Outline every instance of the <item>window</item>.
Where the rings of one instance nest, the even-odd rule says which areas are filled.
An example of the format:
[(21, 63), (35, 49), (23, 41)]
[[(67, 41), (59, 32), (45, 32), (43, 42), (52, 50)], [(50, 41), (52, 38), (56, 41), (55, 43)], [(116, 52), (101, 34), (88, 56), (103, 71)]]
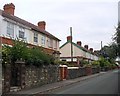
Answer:
[(42, 36), (41, 41), (41, 45), (43, 45), (44, 47), (45, 43), (45, 36)]
[(55, 39), (54, 44), (54, 49), (57, 49), (57, 41)]
[(14, 37), (14, 24), (13, 24), (9, 22), (7, 22), (7, 35), (12, 36), (10, 37)]
[(25, 39), (25, 29), (21, 27), (19, 27), (19, 38)]
[(38, 34), (36, 33), (34, 33), (34, 42), (37, 43), (38, 43)]
[(51, 47), (52, 49), (53, 45), (53, 40), (49, 38), (48, 41), (48, 47)]

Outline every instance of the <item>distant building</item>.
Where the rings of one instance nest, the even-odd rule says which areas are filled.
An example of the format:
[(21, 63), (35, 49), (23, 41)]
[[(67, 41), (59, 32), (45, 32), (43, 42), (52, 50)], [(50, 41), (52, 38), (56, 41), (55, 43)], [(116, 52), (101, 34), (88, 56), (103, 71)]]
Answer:
[[(80, 65), (82, 60), (87, 60), (85, 61), (91, 62), (99, 59), (99, 57), (93, 52), (93, 48), (88, 49), (88, 45), (86, 45), (83, 47), (82, 48), (82, 43), (83, 42), (79, 41), (76, 43), (72, 42), (73, 50), (73, 63), (75, 63), (79, 66)], [(60, 60), (64, 61), (71, 62), (71, 38), (73, 37), (69, 36), (67, 38), (67, 42), (63, 44), (60, 48), (61, 55), (60, 56)]]
[(4, 10), (0, 10), (0, 39), (2, 44), (5, 44), (12, 45), (12, 39), (18, 38), (22, 40), (25, 40), (29, 46), (39, 46), (43, 47), (46, 52), (46, 53), (50, 54), (54, 54), (54, 55), (58, 56), (60, 55), (59, 48), (59, 41), (60, 41), (59, 39), (48, 32), (47, 33), (45, 26), (46, 28), (46, 23), (47, 22), (43, 21), (38, 22), (38, 25), (35, 25), (14, 15), (15, 5), (11, 3), (9, 4), (5, 4), (4, 6)]

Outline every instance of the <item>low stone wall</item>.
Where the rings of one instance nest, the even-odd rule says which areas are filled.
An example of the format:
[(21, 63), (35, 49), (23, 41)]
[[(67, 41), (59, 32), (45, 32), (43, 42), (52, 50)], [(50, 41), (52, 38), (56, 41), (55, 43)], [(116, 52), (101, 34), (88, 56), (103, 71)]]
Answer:
[[(29, 66), (26, 66), (23, 64), (21, 65), (22, 64), (17, 64), (16, 68), (18, 68), (21, 70), (17, 71), (16, 71), (18, 75), (16, 78), (16, 79), (11, 76), (13, 68), (9, 63), (8, 66), (4, 69), (3, 73), (4, 78), (3, 78), (4, 80), (2, 88), (3, 86), (3, 93), (7, 93), (10, 92), (12, 86), (13, 87), (14, 87), (10, 81), (12, 81), (19, 80), (17, 81), (19, 85), (16, 85), (22, 89), (26, 88), (30, 88), (40, 86), (51, 83), (53, 83), (57, 82), (61, 80), (61, 76), (62, 76), (66, 77), (63, 79), (72, 79), (87, 75), (98, 73), (99, 71), (101, 71), (96, 68), (87, 68), (83, 67), (81, 68), (77, 67), (79, 68), (73, 67), (75, 68), (68, 68), (65, 72), (65, 70), (60, 71), (60, 66), (56, 65), (50, 65), (41, 67), (31, 66), (33, 65)], [(25, 66), (21, 66), (23, 65)]]
[(8, 65), (4, 68), (2, 68), (3, 73), (2, 71), (3, 76), (2, 80), (3, 78), (2, 83), (2, 94), (7, 93), (10, 91), (10, 78), (11, 72), (10, 71), (11, 69), (10, 64), (6, 64)]
[(42, 85), (51, 83), (59, 81), (59, 77), (60, 79), (59, 74), (59, 68), (60, 67), (56, 66), (50, 65), (52, 66), (47, 66), (39, 68), (34, 66), (28, 66), (26, 67), (25, 78), (25, 87), (28, 88), (35, 86), (41, 86)]
[(100, 72), (100, 68), (99, 67), (95, 68), (96, 67), (92, 68), (92, 74), (99, 73)]
[(78, 68), (80, 69), (68, 69), (68, 78), (66, 79), (73, 79), (78, 77), (85, 76), (86, 75), (86, 71), (85, 70), (87, 69), (83, 68)]
[(68, 69), (68, 74), (67, 79), (72, 79), (77, 78), (83, 76), (89, 75), (97, 73), (101, 72), (100, 71), (100, 69), (98, 68), (84, 67), (83, 68), (75, 69)]

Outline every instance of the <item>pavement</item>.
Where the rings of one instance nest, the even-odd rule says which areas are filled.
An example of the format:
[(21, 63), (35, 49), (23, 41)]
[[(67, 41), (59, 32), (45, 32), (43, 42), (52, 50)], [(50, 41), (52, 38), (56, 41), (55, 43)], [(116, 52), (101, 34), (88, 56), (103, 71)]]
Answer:
[(39, 94), (43, 94), (47, 92), (49, 92), (56, 89), (67, 86), (72, 84), (77, 83), (81, 81), (89, 79), (94, 77), (99, 76), (107, 72), (101, 72), (99, 73), (87, 76), (85, 76), (74, 79), (65, 80), (53, 83), (49, 84), (34, 88), (30, 89), (24, 89), (20, 91), (16, 92), (12, 92), (9, 94), (27, 94), (25, 95), (29, 94), (27, 95)]

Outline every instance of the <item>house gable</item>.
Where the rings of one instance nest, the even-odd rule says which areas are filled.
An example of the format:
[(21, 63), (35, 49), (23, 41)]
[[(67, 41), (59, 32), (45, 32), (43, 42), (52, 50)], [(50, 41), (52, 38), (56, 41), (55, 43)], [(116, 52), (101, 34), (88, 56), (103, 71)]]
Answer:
[[(68, 41), (60, 47), (60, 50), (62, 54), (61, 53), (61, 57), (70, 57), (71, 55), (71, 42), (69, 41)], [(85, 56), (85, 51), (83, 50), (86, 50), (76, 44), (72, 42), (73, 47), (73, 56), (77, 56), (75, 57), (80, 56)]]

